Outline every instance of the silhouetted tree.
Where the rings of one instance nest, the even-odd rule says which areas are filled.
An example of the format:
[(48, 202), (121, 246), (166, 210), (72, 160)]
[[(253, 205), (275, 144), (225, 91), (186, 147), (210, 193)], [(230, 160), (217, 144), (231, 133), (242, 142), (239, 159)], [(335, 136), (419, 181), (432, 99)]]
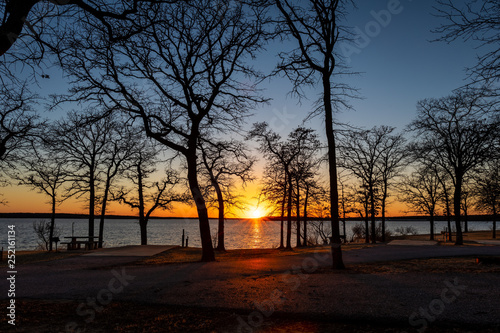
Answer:
[[(59, 39), (53, 40), (54, 36), (61, 38), (66, 37), (61, 32), (69, 26), (81, 20), (91, 17), (95, 22), (100, 24), (107, 33), (107, 38), (113, 41), (121, 41), (139, 32), (143, 27), (136, 21), (138, 12), (152, 11), (157, 3), (172, 3), (176, 1), (158, 0), (118, 0), (114, 1), (96, 0), (91, 2), (80, 0), (53, 0), (49, 1), (39, 0), (3, 0), (0, 5), (0, 15), (2, 19), (0, 26), (0, 56), (4, 55), (15, 43), (21, 42), (15, 51), (23, 50), (23, 48), (27, 48), (32, 59), (41, 59), (47, 49), (55, 47)], [(120, 29), (118, 23), (127, 23), (128, 29)], [(59, 33), (55, 32), (60, 29)]]
[(464, 182), (464, 187), (462, 191), (461, 205), (461, 209), (462, 211), (464, 224), (462, 225), (464, 226), (463, 231), (465, 233), (469, 232), (468, 229), (468, 224), (469, 208), (474, 205), (473, 204), (474, 198), (474, 194), (471, 187), (470, 180), (471, 179), (465, 179)]
[(0, 83), (0, 165), (3, 171), (13, 168), (16, 161), (20, 159), (20, 155), (25, 155), (22, 151), (27, 149), (31, 146), (30, 142), (34, 135), (36, 130), (41, 127), (38, 116), (34, 108), (37, 97), (29, 91), (26, 83), (20, 83), (8, 78), (2, 78)]
[(476, 208), (492, 215), (493, 220), (492, 237), (496, 239), (496, 223), (498, 219), (498, 213), (500, 210), (500, 164), (498, 160), (493, 160), (484, 167), (479, 174), (475, 176), (476, 182), (476, 193), (477, 199)]
[(118, 122), (111, 116), (107, 116), (111, 118), (113, 129), (107, 143), (108, 144), (105, 155), (102, 162), (104, 181), (103, 179), (104, 186), (102, 192), (100, 205), (101, 211), (99, 224), (98, 247), (103, 248), (104, 228), (105, 218), (109, 199), (113, 184), (116, 180), (124, 171), (126, 162), (136, 150), (144, 148), (139, 145), (139, 138), (132, 128), (126, 126), (120, 129), (118, 127)]
[(249, 181), (253, 180), (251, 173), (255, 160), (249, 154), (243, 143), (234, 141), (221, 141), (213, 143), (205, 139), (200, 146), (201, 158), (204, 169), (199, 170), (207, 175), (210, 185), (206, 188), (215, 190), (218, 213), (218, 221), (217, 250), (225, 252), (224, 230), (225, 208), (233, 205), (237, 205), (237, 199), (233, 192), (234, 182), (233, 178), (239, 178), (244, 186)]
[(370, 130), (356, 131), (352, 130), (344, 133), (339, 146), (340, 163), (343, 168), (348, 170), (360, 180), (366, 188), (368, 193), (371, 219), (371, 225), (372, 243), (376, 243), (376, 226), (375, 222), (377, 206), (377, 193), (382, 186), (383, 182), (383, 176), (381, 168), (384, 160), (383, 154), (386, 153), (388, 136), (393, 130), (383, 125), (382, 127), (375, 127)]
[[(89, 111), (88, 115), (79, 115), (71, 112), (65, 120), (58, 121), (52, 125), (51, 130), (53, 136), (46, 138), (47, 141), (66, 163), (68, 172), (68, 182), (72, 184), (68, 189), (66, 196), (69, 197), (74, 196), (79, 199), (83, 197), (87, 197), (89, 220), (88, 237), (94, 237), (94, 222), (96, 207), (99, 201), (99, 195), (98, 191), (102, 181), (103, 171), (102, 167), (107, 157), (108, 149), (114, 133), (117, 129), (111, 118), (107, 117), (99, 117), (96, 113)], [(98, 120), (93, 119), (95, 116)]]
[(419, 156), (431, 159), (448, 174), (454, 185), (453, 205), (456, 228), (456, 245), (464, 244), (461, 227), (461, 206), (462, 190), (464, 178), (475, 168), (481, 166), (493, 157), (498, 152), (497, 137), (500, 126), (495, 103), (487, 97), (488, 92), (483, 90), (468, 89), (456, 91), (453, 95), (438, 99), (427, 99), (418, 102), (416, 119), (411, 123), (410, 128), (417, 133), (417, 144)]
[(296, 49), (291, 52), (284, 52), (280, 54), (282, 60), (278, 67), (283, 72), (289, 77), (294, 86), (294, 90), (300, 97), (303, 87), (316, 85), (319, 81), (322, 87), (321, 96), (316, 113), (324, 116), (326, 134), (328, 146), (328, 157), (330, 184), (330, 204), (332, 223), (332, 266), (337, 269), (344, 268), (342, 257), (339, 227), (339, 202), (337, 178), (337, 166), (335, 136), (333, 125), (333, 105), (338, 104), (345, 104), (338, 92), (334, 94), (334, 88), (340, 89), (342, 93), (349, 91), (348, 87), (339, 83), (332, 83), (333, 78), (337, 76), (341, 70), (341, 59), (336, 49), (337, 43), (349, 38), (350, 36), (340, 24), (346, 13), (345, 4), (350, 1), (330, 0), (309, 0), (298, 3), (287, 0), (276, 0), (275, 3), (281, 15), (280, 24), (282, 35), (295, 41), (298, 45)]
[(73, 98), (104, 105), (110, 110), (125, 110), (131, 117), (141, 120), (146, 134), (184, 157), (187, 164), (187, 176), (191, 193), (196, 204), (199, 219), (203, 261), (215, 261), (206, 203), (201, 191), (198, 179), (198, 145), (202, 133), (239, 127), (247, 109), (266, 100), (259, 97), (253, 83), (241, 82), (258, 74), (251, 66), (248, 60), (260, 50), (264, 33), (262, 29), (264, 9), (243, 2), (227, 3), (204, 0), (195, 2), (177, 2), (173, 4), (155, 3), (153, 12), (143, 13), (136, 18), (143, 30), (121, 43), (115, 43), (106, 38), (106, 32), (91, 24), (80, 23), (67, 33), (73, 37), (65, 39), (67, 52), (59, 53), (63, 68), (74, 78)]
[(275, 207), (275, 211), (279, 209), (280, 215), (280, 249), (284, 249), (284, 222), (287, 198), (288, 194), (288, 179), (285, 171), (282, 165), (279, 161), (268, 159), (268, 163), (264, 170), (264, 174), (260, 181), (262, 187), (260, 190), (260, 195), (264, 201), (271, 202), (270, 207)]
[(19, 181), (19, 185), (23, 185), (28, 186), (42, 194), (48, 196), (51, 207), (51, 215), (48, 233), (48, 245), (47, 250), (52, 252), (52, 239), (54, 236), (54, 232), (56, 213), (56, 207), (66, 199), (61, 195), (64, 190), (63, 186), (67, 181), (68, 177), (68, 173), (66, 169), (66, 162), (46, 144), (38, 143), (36, 147), (20, 160), (21, 168), (21, 172), (16, 174), (15, 178)]
[(466, 41), (470, 40), (477, 41), (485, 51), (478, 57), (476, 65), (468, 69), (470, 75), (475, 82), (497, 82), (500, 78), (500, 34), (497, 32), (500, 31), (500, 3), (495, 0), (486, 0), (482, 1), (470, 0), (458, 3), (450, 0), (437, 0), (436, 15), (447, 21), (432, 31), (441, 35), (437, 40), (449, 43), (453, 42), (459, 39)]
[(435, 171), (428, 167), (424, 166), (420, 166), (409, 176), (403, 176), (403, 177), (399, 185), (399, 191), (402, 196), (402, 200), (411, 206), (417, 213), (424, 213), (429, 215), (430, 229), (430, 240), (434, 240), (434, 236), (435, 230), (434, 225), (437, 205), (439, 201), (441, 185), (438, 176)]
[(325, 193), (325, 189), (319, 185), (319, 181), (315, 178), (309, 177), (303, 180), (304, 197), (303, 210), (303, 246), (308, 246), (308, 229), (309, 215), (315, 216), (314, 214), (310, 214), (310, 207), (319, 206), (323, 206), (325, 202), (325, 198), (327, 197), (327, 193)]
[[(301, 223), (300, 216), (301, 194), (301, 188), (306, 187), (304, 183), (312, 180), (316, 174), (320, 159), (318, 156), (321, 145), (314, 130), (302, 127), (298, 127), (290, 133), (288, 141), (292, 151), (296, 151), (297, 153), (291, 164), (291, 175), (295, 184), (293, 188), (295, 193), (296, 217), (296, 225), (297, 229), (296, 238), (296, 246), (301, 247)], [(305, 243), (307, 240), (305, 237), (304, 239)], [(303, 205), (307, 205), (306, 201)]]
[(262, 123), (255, 123), (252, 130), (249, 133), (249, 138), (255, 139), (261, 144), (259, 149), (270, 162), (271, 160), (271, 168), (276, 162), (283, 170), (286, 178), (287, 204), (287, 226), (286, 249), (291, 249), (292, 210), (292, 204), (293, 182), (291, 164), (299, 153), (298, 150), (293, 151), (291, 147), (287, 142), (283, 142), (278, 134), (268, 129), (268, 124), (264, 122)]
[(382, 138), (381, 142), (378, 148), (380, 152), (378, 166), (381, 176), (381, 220), (382, 242), (385, 242), (386, 232), (385, 217), (387, 203), (387, 199), (389, 195), (390, 182), (395, 178), (399, 176), (408, 162), (409, 153), (405, 144), (406, 141), (402, 134), (391, 134), (395, 129), (394, 127), (382, 126), (375, 130), (379, 131)]
[(158, 152), (147, 140), (143, 140), (141, 149), (136, 150), (132, 156), (127, 161), (128, 167), (124, 174), (125, 178), (132, 182), (135, 188), (129, 189), (123, 187), (113, 194), (114, 199), (134, 209), (138, 210), (141, 241), (141, 245), (147, 245), (147, 225), (152, 214), (158, 209), (168, 210), (172, 208), (172, 202), (187, 202), (188, 198), (184, 195), (180, 194), (175, 191), (175, 187), (179, 184), (180, 180), (176, 172), (167, 168), (165, 172), (165, 177), (158, 181), (149, 180), (156, 171), (156, 164), (159, 162), (157, 158)]

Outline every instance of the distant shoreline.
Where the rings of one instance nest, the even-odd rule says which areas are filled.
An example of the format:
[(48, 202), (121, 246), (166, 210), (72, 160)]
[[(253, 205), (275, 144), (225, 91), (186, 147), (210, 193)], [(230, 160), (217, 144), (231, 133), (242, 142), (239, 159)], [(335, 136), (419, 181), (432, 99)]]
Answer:
[[(0, 218), (28, 219), (29, 218), (51, 218), (51, 213), (0, 213)], [(429, 220), (429, 216), (397, 216), (395, 217), (386, 217), (386, 221), (396, 220), (399, 221)], [(85, 214), (57, 213), (56, 216), (57, 219), (88, 219), (89, 216)], [(468, 221), (493, 221), (493, 215), (468, 215)], [(137, 219), (137, 216), (129, 215), (106, 215), (106, 219)], [(150, 219), (190, 219), (195, 220), (199, 218), (195, 217), (150, 217)], [(260, 219), (276, 221), (281, 219), (282, 217), (270, 216), (261, 218)], [(241, 217), (229, 217), (225, 219), (228, 220), (254, 219), (255, 218)], [(435, 221), (445, 221), (447, 220), (446, 216), (434, 216)], [(308, 220), (317, 220), (329, 221), (329, 218), (325, 218), (309, 217)], [(347, 221), (358, 221), (363, 220), (359, 217), (346, 218)], [(97, 219), (101, 217), (97, 215), (93, 218)], [(210, 217), (210, 219), (217, 219), (217, 217)], [(377, 217), (377, 221), (380, 221), (381, 217)], [(452, 222), (455, 222), (451, 216)], [(294, 216), (291, 220), (295, 220)], [(462, 218), (462, 223), (463, 222), (463, 215)]]

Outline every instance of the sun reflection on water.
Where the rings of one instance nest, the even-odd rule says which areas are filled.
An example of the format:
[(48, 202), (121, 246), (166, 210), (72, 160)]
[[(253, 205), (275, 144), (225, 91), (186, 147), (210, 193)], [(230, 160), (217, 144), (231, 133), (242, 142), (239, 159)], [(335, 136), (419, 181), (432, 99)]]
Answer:
[(253, 238), (252, 245), (253, 248), (259, 248), (262, 241), (261, 220), (259, 219), (255, 219), (251, 221), (252, 225), (252, 235), (251, 237)]

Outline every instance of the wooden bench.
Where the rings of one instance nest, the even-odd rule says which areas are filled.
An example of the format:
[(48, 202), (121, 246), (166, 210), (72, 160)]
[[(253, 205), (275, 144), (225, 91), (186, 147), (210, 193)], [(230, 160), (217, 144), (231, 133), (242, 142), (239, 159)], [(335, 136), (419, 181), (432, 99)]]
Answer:
[[(63, 242), (59, 243), (62, 244), (67, 245), (67, 249), (68, 251), (73, 250), (77, 250), (82, 249), (82, 245), (85, 250), (89, 250), (96, 249), (98, 245), (98, 242), (93, 239), (98, 239), (98, 237), (92, 237), (91, 241), (91, 237), (85, 236), (70, 236), (68, 237), (63, 237), (71, 240), (67, 242)], [(78, 240), (81, 239), (83, 240)]]

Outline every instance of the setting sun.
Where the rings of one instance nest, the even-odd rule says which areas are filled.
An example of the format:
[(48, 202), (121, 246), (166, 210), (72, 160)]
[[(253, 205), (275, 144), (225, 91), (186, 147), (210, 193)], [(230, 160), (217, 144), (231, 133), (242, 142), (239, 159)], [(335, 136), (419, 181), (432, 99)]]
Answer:
[(260, 218), (265, 216), (267, 214), (260, 208), (256, 208), (250, 213), (250, 217), (253, 218)]

